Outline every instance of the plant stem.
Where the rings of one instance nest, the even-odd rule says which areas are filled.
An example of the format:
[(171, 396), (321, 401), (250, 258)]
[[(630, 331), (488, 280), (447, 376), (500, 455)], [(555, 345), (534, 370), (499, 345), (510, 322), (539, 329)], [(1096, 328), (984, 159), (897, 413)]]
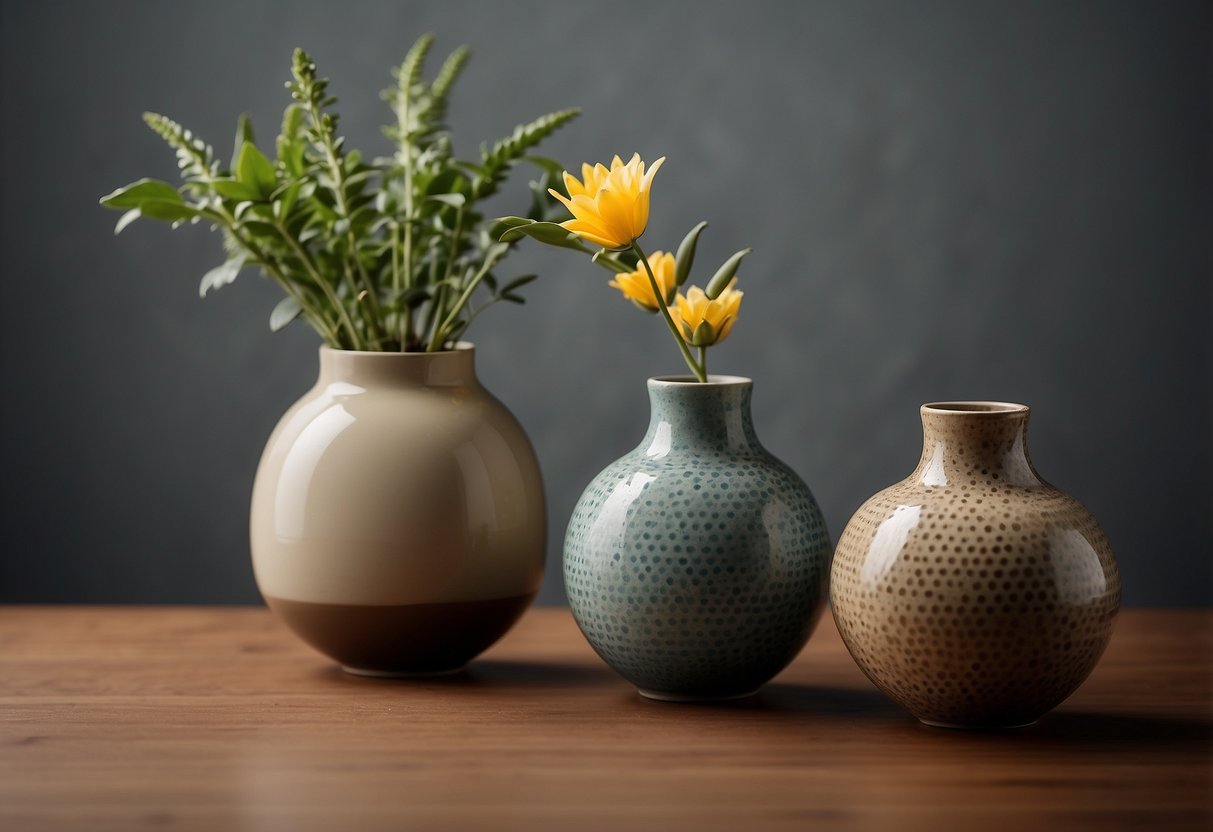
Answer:
[(364, 349), (356, 328), (346, 308), (337, 295), (333, 288), (319, 273), (306, 249), (302, 247), (279, 220), (274, 224), (280, 235), (300, 259), (309, 275), (337, 310), (344, 327), (348, 330), (353, 348), (359, 350)]
[(700, 346), (698, 349), (699, 363), (700, 367), (704, 374), (704, 380), (706, 381), (708, 375), (707, 370), (707, 346)]
[(309, 303), (304, 295), (272, 260), (269, 256), (251, 241), (240, 235), (234, 222), (224, 216), (224, 225), (240, 245), (253, 256), (256, 262), (274, 279), (279, 283), (287, 294), (300, 304), (326, 341), (335, 348), (340, 348), (341, 342), (339, 334), (329, 323), (326, 317)]
[(438, 297), (434, 298), (436, 313), (434, 319), (434, 327), (426, 350), (432, 352), (440, 350), (444, 343), (443, 332), (445, 328), (444, 323), (448, 315), (445, 305), (450, 278), (452, 277), (463, 230), (464, 210), (462, 206), (457, 209), (456, 221), (449, 249), (446, 269), (440, 285)]
[[(404, 93), (403, 101), (397, 110), (399, 137), (399, 153), (404, 173), (404, 212), (405, 216), (403, 234), (403, 283), (397, 290), (398, 297), (413, 286), (413, 273), (412, 250), (414, 197), (413, 190), (413, 161), (412, 146), (409, 136), (409, 127), (412, 93), (411, 88)], [(413, 309), (401, 304), (400, 338), (402, 351), (407, 351), (413, 323)]]
[[(322, 146), (333, 182), (333, 189), (338, 215), (349, 224), (350, 218), (349, 206), (345, 195), (345, 173), (336, 153), (331, 130), (326, 129), (318, 106), (314, 100), (309, 102), (309, 111), (316, 134), (320, 137)], [(380, 318), (377, 293), (359, 258), (356, 239), (351, 226), (347, 231), (347, 260), (352, 259), (362, 281), (364, 291), (360, 292), (347, 263), (346, 275), (352, 295), (356, 300), (364, 293), (369, 300), (370, 316), (361, 316), (367, 325), (368, 333), (376, 343), (382, 341), (382, 335), (378, 333)]]
[[(445, 300), (448, 288), (447, 284), (439, 284), (436, 289), (427, 309), (420, 334), (424, 340), (425, 347), (423, 351), (430, 352), (439, 351), (436, 342), (440, 328), (440, 311), (445, 305)], [(430, 332), (430, 337), (425, 337), (425, 332)]]
[(486, 257), (484, 262), (473, 278), (467, 285), (462, 293), (452, 306), (440, 323), (440, 329), (448, 332), (457, 319), (459, 314), (469, 301), (476, 288), (491, 269), (492, 262)]
[(660, 310), (683, 355), (685, 361), (699, 382), (707, 382), (705, 369), (696, 362), (670, 313), (664, 297), (645, 254), (636, 241), (632, 240), (631, 247), (643, 264), (655, 297), (658, 302)]

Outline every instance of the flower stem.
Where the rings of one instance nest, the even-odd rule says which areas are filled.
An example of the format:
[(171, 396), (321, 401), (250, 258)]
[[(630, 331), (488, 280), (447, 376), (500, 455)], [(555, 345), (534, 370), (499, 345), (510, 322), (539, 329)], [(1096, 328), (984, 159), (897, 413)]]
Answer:
[(707, 346), (701, 346), (698, 348), (699, 364), (704, 374), (705, 381), (707, 377)]
[(693, 357), (682, 335), (678, 330), (666, 303), (665, 299), (645, 254), (634, 239), (630, 246), (643, 264), (661, 312), (683, 355), (685, 361), (698, 381), (702, 383), (707, 381), (706, 371)]

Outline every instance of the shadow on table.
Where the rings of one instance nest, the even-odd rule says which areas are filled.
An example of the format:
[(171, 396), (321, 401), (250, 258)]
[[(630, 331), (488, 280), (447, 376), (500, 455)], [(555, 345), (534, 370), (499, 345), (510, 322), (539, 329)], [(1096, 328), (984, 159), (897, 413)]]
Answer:
[(775, 682), (762, 687), (757, 695), (743, 699), (718, 704), (713, 706), (784, 714), (801, 713), (805, 714), (846, 715), (884, 720), (901, 715), (901, 710), (875, 689), (838, 688)]
[(605, 666), (591, 665), (578, 665), (563, 663), (492, 659), (481, 659), (470, 664), (455, 680), (461, 677), (464, 683), (478, 686), (571, 688), (576, 687), (599, 687), (615, 682), (622, 684), (622, 680)]
[(955, 730), (922, 725), (875, 689), (859, 689), (778, 683), (767, 684), (757, 695), (737, 700), (687, 705), (654, 704), (659, 707), (689, 708), (754, 713), (756, 720), (764, 712), (785, 720), (796, 717), (831, 719), (843, 718), (850, 726), (862, 721), (876, 727), (900, 728), (897, 734), (904, 737), (906, 730), (923, 741), (1009, 748), (1024, 751), (1118, 755), (1157, 751), (1191, 755), (1207, 760), (1213, 755), (1213, 720), (1178, 716), (1091, 712), (1064, 710), (1052, 712), (1030, 727), (1005, 730)]
[(1194, 718), (1153, 715), (1101, 713), (1062, 710), (1045, 716), (1036, 725), (1002, 734), (1017, 744), (1043, 749), (1079, 750), (1084, 753), (1131, 754), (1147, 751), (1166, 751), (1197, 756), (1207, 759), (1213, 752), (1213, 721)]
[(622, 680), (605, 666), (579, 665), (550, 662), (490, 659), (476, 659), (466, 667), (450, 675), (421, 676), (406, 678), (379, 678), (351, 675), (334, 666), (325, 669), (324, 675), (333, 680), (353, 684), (395, 686), (402, 688), (423, 687), (432, 689), (467, 690), (534, 688), (548, 688), (557, 689), (603, 687), (614, 681), (623, 684)]

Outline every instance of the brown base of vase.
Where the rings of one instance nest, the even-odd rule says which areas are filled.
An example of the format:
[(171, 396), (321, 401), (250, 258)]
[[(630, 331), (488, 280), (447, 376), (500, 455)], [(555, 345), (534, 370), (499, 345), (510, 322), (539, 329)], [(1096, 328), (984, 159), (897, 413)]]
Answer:
[(303, 602), (265, 596), (266, 603), (298, 636), (314, 648), (338, 662), (349, 672), (363, 676), (402, 677), (450, 673), (458, 670), (504, 635), (530, 605), (535, 593), (506, 598), (452, 603), (399, 605), (351, 605)]

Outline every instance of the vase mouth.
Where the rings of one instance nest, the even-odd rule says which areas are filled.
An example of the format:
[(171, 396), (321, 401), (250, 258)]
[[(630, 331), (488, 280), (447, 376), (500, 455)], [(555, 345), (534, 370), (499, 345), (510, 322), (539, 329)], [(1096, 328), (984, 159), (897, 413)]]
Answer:
[(1017, 416), (1027, 414), (1030, 409), (1027, 405), (1012, 402), (990, 401), (940, 401), (923, 404), (920, 409), (921, 414), (956, 415), (995, 417)]
[(649, 377), (648, 382), (650, 387), (683, 388), (704, 388), (751, 385), (752, 379), (740, 376), (709, 374), (707, 382), (701, 382), (691, 375), (672, 375)]
[(390, 351), (368, 350), (355, 350), (340, 348), (336, 348), (323, 344), (319, 347), (321, 355), (328, 354), (375, 358), (407, 356), (415, 357), (448, 355), (459, 354), (475, 350), (474, 342), (464, 341), (455, 342), (454, 349), (434, 351)]

